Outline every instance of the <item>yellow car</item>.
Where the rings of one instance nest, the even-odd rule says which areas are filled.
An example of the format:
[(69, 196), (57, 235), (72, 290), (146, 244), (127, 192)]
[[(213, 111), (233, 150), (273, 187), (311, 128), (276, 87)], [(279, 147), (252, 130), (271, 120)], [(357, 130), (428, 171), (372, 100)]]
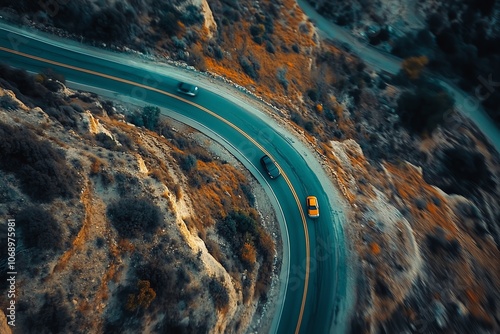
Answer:
[(308, 215), (311, 218), (315, 218), (319, 217), (319, 205), (316, 197), (314, 196), (308, 196), (306, 200), (306, 203)]

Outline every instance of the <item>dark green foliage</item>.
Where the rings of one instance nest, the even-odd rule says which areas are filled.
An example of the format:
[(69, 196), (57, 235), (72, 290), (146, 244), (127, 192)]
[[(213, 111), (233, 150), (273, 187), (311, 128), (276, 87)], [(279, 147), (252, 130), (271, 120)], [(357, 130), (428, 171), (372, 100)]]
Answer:
[(251, 207), (252, 205), (252, 208), (255, 204), (255, 197), (251, 190), (251, 188), (248, 184), (242, 183), (240, 184), (240, 188), (247, 199)]
[(312, 133), (314, 132), (315, 128), (314, 123), (311, 121), (307, 121), (304, 125), (304, 129), (309, 132)]
[(229, 301), (229, 296), (226, 288), (220, 280), (214, 277), (211, 277), (208, 281), (208, 286), (209, 292), (213, 300), (215, 305), (219, 310), (227, 306)]
[(64, 300), (61, 292), (52, 295), (46, 294), (45, 298), (45, 302), (36, 313), (32, 313), (26, 317), (26, 321), (24, 329), (24, 333), (31, 334), (68, 333), (66, 326), (72, 322), (71, 315), (67, 307), (63, 306), (65, 301)]
[(392, 53), (404, 58), (412, 56), (426, 55), (429, 59), (429, 68), (458, 81), (461, 88), (478, 98), (495, 123), (500, 124), (500, 110), (498, 106), (500, 102), (500, 91), (497, 86), (500, 76), (500, 38), (495, 30), (494, 20), (484, 19), (483, 15), (491, 15), (492, 7), (495, 0), (481, 1), (474, 1), (464, 0), (457, 3), (441, 2), (429, 15), (427, 21), (427, 27), (416, 34), (410, 33), (395, 41)]
[(265, 30), (265, 26), (262, 24), (255, 24), (250, 26), (250, 32), (253, 37), (260, 37), (264, 34)]
[(92, 28), (83, 32), (87, 37), (106, 42), (118, 42), (127, 41), (129, 36), (128, 29), (130, 23), (126, 18), (124, 14), (114, 8), (107, 7), (96, 12), (92, 15), (91, 26)]
[(427, 132), (432, 132), (443, 120), (443, 115), (454, 108), (454, 100), (445, 89), (438, 85), (429, 83), (425, 83), (418, 86), (415, 92), (406, 92), (401, 95), (397, 102), (397, 111), (404, 126), (411, 131), (420, 134)]
[(55, 197), (73, 198), (80, 190), (78, 174), (67, 165), (63, 151), (55, 148), (47, 141), (41, 141), (34, 135), (32, 131), (26, 128), (14, 127), (0, 122), (0, 169), (14, 174), (19, 180), (23, 191), (33, 199), (42, 202), (51, 202)]
[(52, 214), (40, 207), (36, 206), (29, 206), (20, 211), (16, 217), (16, 221), (19, 228), (22, 232), (24, 243), (28, 248), (36, 248), (41, 251), (62, 249), (63, 245), (62, 229), (60, 225)]
[(286, 77), (287, 69), (285, 68), (278, 68), (277, 71), (277, 78), (279, 82), (283, 87), (285, 90), (286, 91), (288, 89), (289, 83), (288, 79)]
[(37, 2), (30, 0), (4, 0), (0, 1), (0, 7), (9, 7), (22, 12), (27, 12), (40, 10), (40, 4)]
[(249, 57), (243, 56), (242, 55), (239, 59), (240, 64), (242, 68), (247, 75), (253, 79), (258, 79), (259, 75), (258, 76), (258, 72), (260, 69), (260, 64), (257, 60), (250, 56)]
[(295, 123), (300, 126), (303, 126), (305, 122), (305, 119), (299, 113), (291, 111), (291, 120)]
[(139, 127), (143, 127), (144, 125), (142, 114), (137, 111), (135, 111), (131, 114), (126, 116), (128, 122), (129, 122)]
[(173, 258), (169, 258), (165, 253), (165, 250), (160, 248), (153, 249), (153, 253), (157, 253), (158, 259), (148, 263), (138, 266), (136, 273), (137, 278), (143, 280), (148, 280), (152, 289), (157, 293), (157, 299), (153, 303), (161, 307), (169, 306), (174, 302), (180, 300), (182, 297), (182, 290), (186, 285), (189, 279), (189, 275), (184, 271), (186, 270), (177, 269), (173, 266), (169, 265)]
[(389, 40), (390, 36), (389, 30), (385, 27), (375, 33), (370, 35), (369, 38), (369, 43), (373, 45), (377, 45), (388, 40)]
[(228, 21), (229, 22), (225, 23), (226, 25), (230, 23), (231, 22), (235, 22), (239, 21), (241, 17), (239, 12), (237, 9), (229, 7), (230, 6), (224, 6), (223, 11), (223, 17), (227, 19)]
[(158, 107), (150, 106), (145, 106), (143, 109), (142, 113), (142, 117), (143, 121), (145, 127), (151, 130), (155, 129), (158, 123), (160, 113), (160, 109)]
[(95, 135), (95, 137), (96, 141), (103, 147), (110, 150), (116, 150), (117, 148), (116, 142), (111, 138), (107, 135), (103, 133), (99, 133)]
[(214, 180), (211, 173), (205, 171), (201, 171), (193, 169), (188, 175), (189, 179), (189, 185), (192, 187), (196, 188), (200, 188), (202, 184), (207, 184), (213, 182)]
[(495, 184), (492, 180), (491, 173), (486, 165), (484, 156), (480, 153), (471, 151), (461, 148), (444, 149), (442, 156), (442, 165), (439, 171), (436, 175), (430, 175), (430, 182), (441, 188), (448, 193), (453, 193), (467, 196), (479, 190), (479, 188), (490, 190), (495, 189)]
[(219, 221), (216, 225), (218, 233), (228, 241), (233, 251), (238, 254), (245, 241), (246, 236), (249, 236), (253, 239), (258, 239), (259, 233), (257, 221), (246, 213), (233, 211), (229, 213), (225, 219)]
[(107, 211), (107, 216), (111, 221), (121, 237), (128, 238), (136, 238), (153, 233), (160, 224), (162, 220), (162, 215), (160, 210), (151, 200), (144, 198), (123, 198), (109, 205)]
[(214, 45), (213, 54), (215, 59), (220, 61), (221, 60), (224, 58), (224, 54), (223, 51), (220, 46), (216, 45), (215, 47)]
[(385, 281), (380, 278), (377, 278), (376, 281), (375, 285), (375, 289), (374, 289), (376, 294), (384, 298), (391, 298), (394, 296), (393, 295), (389, 287)]
[(35, 81), (33, 76), (28, 73), (24, 70), (15, 69), (8, 66), (4, 64), (0, 64), (0, 77), (4, 79), (8, 82), (9, 86), (3, 85), (2, 86), (13, 90), (19, 100), (28, 104), (28, 106), (33, 104), (18, 94), (19, 93), (26, 96), (37, 99), (44, 99), (49, 92), (49, 90), (41, 84)]
[(159, 119), (160, 111), (159, 107), (149, 106), (145, 106), (141, 112), (136, 111), (131, 114), (127, 116), (127, 120), (131, 123), (135, 125), (140, 127), (144, 126), (148, 129), (153, 130), (157, 127)]
[(484, 157), (481, 153), (469, 151), (459, 148), (453, 148), (444, 150), (444, 158), (445, 156), (444, 164), (448, 171), (458, 180), (468, 181), (472, 183), (481, 184), (485, 185), (491, 181), (491, 174), (486, 166)]
[(18, 108), (19, 107), (18, 103), (11, 98), (10, 95), (4, 94), (6, 95), (1, 96), (0, 99), (0, 108), (7, 110), (14, 110)]
[(115, 134), (116, 138), (124, 148), (130, 150), (134, 147), (132, 139), (125, 133), (121, 132), (116, 132)]
[(270, 53), (274, 54), (275, 52), (276, 51), (274, 46), (272, 42), (268, 40), (267, 42), (266, 40), (266, 51)]
[(49, 107), (44, 110), (50, 116), (55, 119), (59, 122), (65, 127), (76, 129), (78, 128), (77, 122), (80, 117), (77, 112), (73, 107), (66, 105), (61, 105), (58, 107)]
[(178, 23), (179, 19), (177, 18), (181, 17), (181, 13), (174, 7), (170, 5), (165, 5), (162, 11), (161, 17), (159, 22), (159, 26), (167, 35), (172, 36), (176, 34), (180, 29), (180, 27)]
[(139, 195), (139, 179), (133, 175), (117, 172), (114, 177), (117, 185), (118, 194), (121, 196), (134, 196)]
[(437, 44), (444, 52), (448, 53), (452, 53), (456, 52), (457, 48), (457, 40), (454, 33), (449, 29), (445, 29), (445, 30), (441, 32), (436, 36), (436, 40)]
[(114, 104), (113, 101), (107, 100), (103, 101), (101, 101), (101, 104), (103, 108), (107, 113), (110, 117), (111, 116), (115, 114)]
[(457, 239), (448, 240), (445, 235), (444, 231), (440, 228), (437, 228), (433, 234), (426, 234), (426, 240), (427, 244), (430, 250), (433, 254), (439, 254), (442, 252), (448, 253), (455, 257), (459, 256), (461, 251), (461, 246)]
[(192, 170), (197, 168), (197, 157), (191, 154), (183, 154), (178, 156), (179, 167), (180, 166), (182, 170), (188, 173)]
[(310, 89), (308, 90), (307, 91), (307, 95), (311, 100), (311, 101), (315, 102), (318, 101), (318, 93), (316, 89)]
[(204, 17), (202, 13), (200, 8), (194, 5), (188, 5), (183, 13), (181, 17), (181, 21), (186, 25), (188, 26), (196, 24), (200, 24), (204, 22)]

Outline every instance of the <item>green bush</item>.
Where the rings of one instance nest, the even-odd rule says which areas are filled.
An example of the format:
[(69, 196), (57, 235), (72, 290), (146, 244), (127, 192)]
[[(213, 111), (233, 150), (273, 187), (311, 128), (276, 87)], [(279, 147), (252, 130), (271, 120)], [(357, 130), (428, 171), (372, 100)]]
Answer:
[(159, 22), (159, 26), (167, 35), (172, 36), (176, 34), (180, 29), (180, 27), (178, 23), (178, 18), (180, 14), (177, 14), (177, 15), (173, 12), (169, 12), (162, 15)]
[(442, 86), (426, 82), (419, 85), (414, 92), (406, 92), (401, 95), (397, 102), (397, 111), (400, 117), (402, 124), (409, 130), (415, 133), (421, 134), (427, 132), (432, 132), (443, 120), (444, 114), (454, 108), (454, 100)]
[(213, 300), (215, 305), (219, 310), (227, 306), (229, 302), (229, 296), (226, 288), (222, 282), (218, 279), (214, 277), (211, 277), (208, 282), (208, 284), (209, 292)]
[(57, 250), (63, 248), (62, 230), (60, 225), (52, 214), (40, 207), (36, 206), (29, 206), (20, 211), (16, 218), (17, 224), (22, 232), (24, 242), (27, 247), (32, 248), (36, 248), (40, 250)]
[(156, 129), (159, 120), (160, 110), (158, 107), (150, 106), (145, 106), (141, 112), (136, 111), (131, 114), (127, 116), (127, 121), (137, 126), (141, 127), (143, 126), (150, 130)]
[(258, 74), (259, 69), (260, 71), (260, 66), (259, 62), (252, 57), (241, 56), (239, 59), (239, 62), (243, 70), (250, 78), (254, 79), (258, 79), (259, 75)]
[(77, 122), (79, 117), (77, 111), (73, 107), (66, 105), (61, 105), (57, 107), (49, 107), (45, 109), (45, 112), (51, 117), (55, 119), (65, 127), (76, 129), (79, 127)]
[(120, 236), (126, 238), (137, 238), (145, 234), (148, 235), (154, 232), (160, 224), (162, 220), (162, 214), (160, 210), (152, 201), (145, 198), (123, 198), (109, 205), (107, 211), (107, 215), (113, 224)]
[(188, 26), (196, 24), (200, 24), (204, 22), (204, 17), (202, 13), (200, 8), (194, 5), (188, 5), (183, 12), (181, 18), (182, 23), (183, 23)]
[(197, 168), (197, 157), (191, 154), (181, 154), (183, 155), (179, 155), (178, 159), (179, 165), (183, 171), (187, 172), (188, 173), (192, 170)]
[(26, 317), (26, 321), (23, 325), (23, 333), (66, 333), (70, 332), (67, 326), (75, 320), (72, 317), (73, 312), (69, 310), (65, 305), (64, 307), (65, 301), (63, 295), (59, 290), (55, 293), (48, 293), (43, 296), (44, 303), (37, 312), (33, 312), (32, 308), (28, 308), (29, 313)]
[(494, 190), (495, 185), (492, 181), (492, 175), (485, 162), (485, 158), (481, 153), (468, 150), (461, 148), (451, 148), (443, 151), (442, 160), (442, 166), (440, 172), (434, 177), (433, 184), (441, 188), (448, 193), (453, 193), (468, 196), (472, 193), (479, 191), (480, 188), (485, 189), (490, 191)]
[(150, 106), (146, 106), (143, 108), (142, 115), (143, 123), (145, 127), (151, 130), (155, 129), (158, 123), (160, 113), (160, 109), (158, 107)]

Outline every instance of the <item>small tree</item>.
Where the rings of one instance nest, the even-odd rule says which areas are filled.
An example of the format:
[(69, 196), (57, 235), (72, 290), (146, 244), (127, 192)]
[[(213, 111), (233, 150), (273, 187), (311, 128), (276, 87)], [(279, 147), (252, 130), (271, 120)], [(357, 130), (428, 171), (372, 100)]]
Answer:
[(147, 106), (143, 108), (142, 117), (143, 123), (145, 127), (151, 130), (155, 129), (158, 123), (160, 113), (160, 109), (157, 107), (151, 106)]
[(415, 92), (404, 92), (399, 98), (397, 102), (397, 111), (400, 117), (402, 124), (408, 129), (419, 134), (426, 132), (430, 133), (441, 123), (446, 112), (454, 108), (454, 100), (444, 88), (439, 85), (427, 82), (418, 87)]
[(421, 73), (425, 67), (429, 62), (428, 58), (425, 56), (420, 56), (416, 57), (410, 57), (403, 60), (402, 65), (402, 69), (407, 76), (412, 80), (415, 80), (419, 78)]

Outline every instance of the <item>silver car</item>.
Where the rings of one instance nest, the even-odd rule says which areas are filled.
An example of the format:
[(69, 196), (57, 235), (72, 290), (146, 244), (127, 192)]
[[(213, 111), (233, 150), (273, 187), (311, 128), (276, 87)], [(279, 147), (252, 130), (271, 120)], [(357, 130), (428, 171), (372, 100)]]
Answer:
[(193, 97), (197, 95), (199, 89), (197, 86), (190, 84), (182, 82), (179, 82), (177, 89), (178, 92), (186, 95), (193, 96)]

